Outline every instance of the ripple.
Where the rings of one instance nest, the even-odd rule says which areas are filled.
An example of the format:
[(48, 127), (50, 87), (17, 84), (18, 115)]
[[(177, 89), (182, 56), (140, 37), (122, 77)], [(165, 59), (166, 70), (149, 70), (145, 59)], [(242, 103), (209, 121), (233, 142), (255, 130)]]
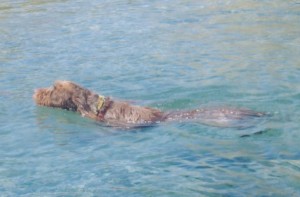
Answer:
[[(276, 0), (271, 3), (259, 1), (184, 1), (180, 0), (170, 1), (95, 1), (46, 0), (25, 2), (19, 1), (0, 3), (0, 59), (1, 63), (0, 72), (0, 193), (5, 196), (93, 196), (97, 195), (118, 196), (262, 196), (299, 196), (299, 99), (299, 32), (297, 2)], [(167, 111), (174, 110), (224, 106), (248, 108), (273, 114), (268, 120), (246, 129), (216, 128), (196, 123), (164, 123), (154, 127), (123, 130), (116, 128), (105, 127), (71, 112), (34, 106), (31, 96), (34, 89), (52, 84), (57, 79), (73, 80), (104, 95), (131, 100), (136, 100)]]

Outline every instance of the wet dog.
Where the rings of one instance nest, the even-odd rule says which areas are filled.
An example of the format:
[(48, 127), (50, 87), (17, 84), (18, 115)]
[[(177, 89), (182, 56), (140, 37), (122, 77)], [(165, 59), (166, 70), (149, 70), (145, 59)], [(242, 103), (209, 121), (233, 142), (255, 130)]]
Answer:
[(38, 105), (64, 109), (80, 113), (82, 116), (90, 118), (103, 123), (109, 126), (128, 128), (154, 125), (161, 122), (171, 122), (194, 121), (209, 125), (223, 127), (241, 127), (251, 119), (255, 119), (263, 116), (266, 114), (246, 109), (222, 108), (199, 109), (183, 111), (164, 112), (154, 108), (132, 105), (125, 101), (118, 101), (98, 94), (70, 81), (56, 81), (52, 87), (36, 89), (33, 98)]

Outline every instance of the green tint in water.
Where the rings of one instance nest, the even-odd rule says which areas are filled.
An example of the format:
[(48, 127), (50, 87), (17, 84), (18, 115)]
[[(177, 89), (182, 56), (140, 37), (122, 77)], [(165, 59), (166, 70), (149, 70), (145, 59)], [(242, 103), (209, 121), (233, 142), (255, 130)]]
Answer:
[[(299, 4), (295, 1), (209, 1), (95, 1), (27, 1), (18, 0), (0, 2), (0, 194), (6, 196), (201, 196), (300, 196), (299, 178), (300, 174), (299, 150), (300, 94), (300, 47)], [(34, 89), (50, 85), (57, 79), (72, 80), (102, 94), (135, 101), (165, 110), (190, 109), (201, 106), (222, 106), (245, 107), (274, 114), (270, 120), (253, 128), (243, 130), (215, 128), (193, 123), (163, 124), (157, 127), (130, 131), (122, 131), (113, 128), (101, 127), (94, 122), (67, 111), (36, 107), (31, 98)], [(261, 131), (260, 135), (242, 136)]]

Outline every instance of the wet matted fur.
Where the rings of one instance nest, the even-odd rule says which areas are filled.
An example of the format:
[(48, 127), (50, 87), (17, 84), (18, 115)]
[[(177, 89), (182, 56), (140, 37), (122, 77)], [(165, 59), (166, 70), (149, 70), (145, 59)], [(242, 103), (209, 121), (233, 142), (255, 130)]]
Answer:
[(159, 122), (168, 121), (174, 121), (178, 122), (187, 120), (200, 122), (200, 123), (214, 126), (227, 127), (244, 127), (248, 121), (264, 116), (266, 113), (257, 112), (247, 109), (224, 108), (204, 109), (199, 109), (184, 111), (163, 112), (154, 108), (132, 105), (127, 102), (123, 101), (112, 100), (110, 97), (104, 97), (81, 86), (71, 81), (56, 81), (53, 86), (46, 88), (42, 88), (35, 90), (33, 97), (36, 103), (43, 106), (59, 108), (78, 112), (82, 115), (104, 123), (110, 126), (125, 127), (136, 127), (153, 125)]
[(66, 81), (56, 81), (52, 87), (36, 89), (33, 97), (35, 101), (38, 105), (60, 108), (73, 111), (79, 112), (83, 116), (85, 116), (107, 124), (111, 126), (117, 126), (126, 127), (148, 125), (154, 124), (165, 119), (164, 113), (159, 110), (153, 108), (131, 105), (129, 103), (122, 101), (111, 100), (111, 98), (102, 96), (87, 89), (82, 87), (74, 82)]

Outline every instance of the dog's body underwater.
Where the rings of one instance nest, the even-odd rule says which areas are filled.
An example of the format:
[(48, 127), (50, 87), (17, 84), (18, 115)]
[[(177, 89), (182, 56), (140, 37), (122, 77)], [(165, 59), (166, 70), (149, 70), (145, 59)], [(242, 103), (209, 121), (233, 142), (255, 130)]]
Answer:
[(164, 112), (154, 108), (132, 105), (124, 101), (111, 100), (113, 99), (99, 95), (70, 81), (56, 81), (52, 87), (46, 88), (42, 88), (35, 90), (33, 97), (36, 103), (39, 105), (64, 109), (79, 112), (82, 116), (91, 118), (110, 126), (122, 127), (127, 128), (153, 125), (162, 122), (175, 122), (192, 121), (214, 126), (225, 127), (244, 127), (246, 122), (263, 116), (266, 114), (246, 109), (224, 108), (202, 109), (198, 109), (186, 111), (182, 111)]

